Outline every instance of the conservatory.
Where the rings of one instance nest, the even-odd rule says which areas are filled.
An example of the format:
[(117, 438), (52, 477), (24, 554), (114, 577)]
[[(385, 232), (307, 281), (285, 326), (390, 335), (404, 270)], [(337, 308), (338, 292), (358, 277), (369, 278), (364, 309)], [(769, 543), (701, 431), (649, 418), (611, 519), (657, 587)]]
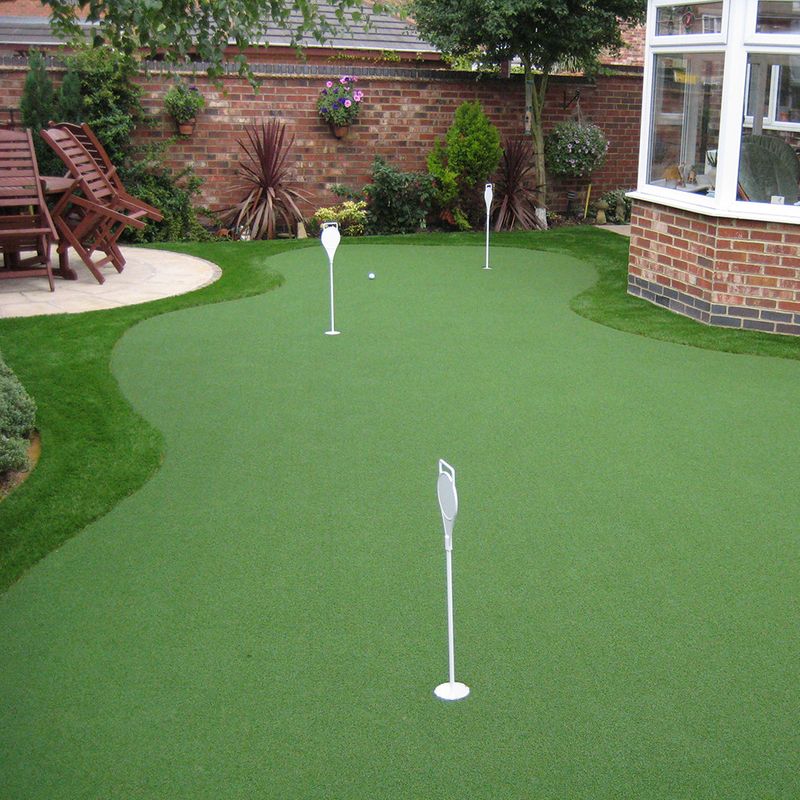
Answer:
[(632, 219), (628, 292), (709, 324), (800, 335), (800, 0), (715, 0), (688, 4), (649, 0), (639, 174)]

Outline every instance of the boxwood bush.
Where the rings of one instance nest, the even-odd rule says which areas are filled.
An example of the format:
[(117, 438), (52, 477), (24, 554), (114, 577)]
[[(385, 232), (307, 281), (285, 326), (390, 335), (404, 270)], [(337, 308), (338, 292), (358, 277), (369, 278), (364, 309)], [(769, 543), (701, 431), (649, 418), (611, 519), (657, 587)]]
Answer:
[(27, 439), (34, 427), (36, 410), (35, 404), (15, 375), (5, 363), (0, 353), (0, 475), (12, 470), (22, 470), (28, 467), (27, 449), (28, 445)]

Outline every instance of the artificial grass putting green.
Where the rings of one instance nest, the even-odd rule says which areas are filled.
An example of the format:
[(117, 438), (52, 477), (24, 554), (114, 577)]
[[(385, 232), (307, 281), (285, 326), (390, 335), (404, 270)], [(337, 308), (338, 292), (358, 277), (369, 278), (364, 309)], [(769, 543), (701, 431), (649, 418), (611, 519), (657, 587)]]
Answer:
[[(113, 368), (128, 399), (165, 436), (165, 463), (143, 489), (40, 563), (0, 599), (1, 796), (141, 798), (791, 798), (800, 794), (796, 522), (800, 503), (790, 484), (800, 459), (793, 408), (798, 382), (797, 363), (703, 351), (620, 333), (573, 314), (569, 301), (596, 279), (592, 268), (559, 254), (496, 248), (491, 272), (481, 271), (483, 251), (472, 247), (342, 246), (337, 256), (337, 337), (329, 337), (325, 257), (318, 249), (287, 253), (271, 262), (287, 282), (269, 295), (157, 317), (130, 330), (117, 348)], [(446, 677), (442, 536), (435, 494), (436, 460), (442, 456), (456, 466), (461, 507), (455, 530), (458, 677), (473, 687), (470, 699), (449, 705), (433, 699), (432, 688)]]

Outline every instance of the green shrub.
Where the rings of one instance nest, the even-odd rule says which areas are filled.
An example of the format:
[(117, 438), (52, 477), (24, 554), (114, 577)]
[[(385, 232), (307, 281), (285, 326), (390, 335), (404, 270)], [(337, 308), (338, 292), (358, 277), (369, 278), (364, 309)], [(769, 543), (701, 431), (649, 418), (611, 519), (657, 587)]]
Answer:
[(360, 236), (364, 234), (367, 217), (367, 204), (363, 201), (353, 201), (347, 200), (337, 206), (321, 208), (317, 210), (309, 222), (310, 228), (309, 232), (313, 235), (317, 235), (325, 222), (335, 221), (339, 223), (339, 229), (343, 236)]
[(68, 68), (78, 74), (80, 81), (84, 121), (88, 123), (104, 146), (114, 165), (123, 164), (128, 153), (133, 130), (143, 117), (141, 105), (141, 88), (133, 81), (139, 70), (135, 59), (109, 46), (81, 48), (66, 59)]
[(365, 187), (363, 192), (367, 200), (367, 229), (371, 234), (411, 233), (425, 227), (427, 217), (431, 209), (434, 193), (433, 180), (430, 175), (423, 173), (407, 173), (399, 171), (385, 162), (380, 156), (376, 156), (373, 165), (372, 175), (373, 183)]
[(427, 159), (428, 170), (433, 179), (435, 188), (435, 199), (444, 219), (456, 225), (461, 229), (467, 229), (479, 223), (484, 198), (477, 188), (485, 182), (498, 166), (502, 153), (498, 131), (485, 115), (479, 102), (464, 102), (456, 111), (454, 121), (446, 134), (445, 143), (437, 142)]
[(197, 218), (201, 214), (212, 216), (210, 212), (195, 205), (202, 181), (189, 166), (175, 174), (164, 165), (164, 152), (176, 139), (172, 138), (162, 144), (138, 149), (122, 171), (123, 180), (130, 193), (158, 209), (165, 216), (162, 222), (150, 221), (143, 230), (127, 229), (124, 236), (125, 240), (137, 243), (163, 241), (200, 241), (209, 239), (210, 235)]
[(68, 67), (58, 91), (57, 104), (57, 121), (65, 121), (78, 123), (83, 121), (83, 100), (80, 76), (74, 67)]
[(11, 471), (20, 472), (28, 469), (30, 465), (27, 455), (28, 443), (22, 439), (12, 439), (0, 434), (0, 476), (7, 472)]
[(28, 466), (27, 455), (27, 438), (34, 428), (36, 408), (35, 404), (17, 378), (0, 356), (0, 474), (13, 470), (22, 470)]
[(42, 53), (34, 50), (29, 53), (29, 70), (26, 76), (20, 101), (20, 108), (23, 126), (32, 130), (37, 161), (41, 175), (59, 175), (64, 173), (63, 163), (39, 134), (40, 130), (49, 126), (48, 124), (55, 114), (56, 108), (55, 92), (52, 81), (46, 70), (45, 58)]

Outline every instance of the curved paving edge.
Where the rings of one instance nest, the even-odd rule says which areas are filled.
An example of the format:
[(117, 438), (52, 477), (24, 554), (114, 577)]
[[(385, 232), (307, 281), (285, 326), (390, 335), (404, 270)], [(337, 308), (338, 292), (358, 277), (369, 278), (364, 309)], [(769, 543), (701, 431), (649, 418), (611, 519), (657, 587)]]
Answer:
[(167, 251), (126, 246), (121, 248), (128, 263), (120, 274), (110, 265), (102, 268), (106, 281), (102, 285), (98, 283), (76, 255), (71, 254), (70, 263), (78, 275), (78, 279), (72, 282), (55, 277), (55, 292), (50, 292), (46, 278), (17, 278), (0, 280), (0, 318), (83, 312), (108, 309), (147, 302), (190, 292), (215, 282), (222, 274), (219, 266), (199, 257)]

